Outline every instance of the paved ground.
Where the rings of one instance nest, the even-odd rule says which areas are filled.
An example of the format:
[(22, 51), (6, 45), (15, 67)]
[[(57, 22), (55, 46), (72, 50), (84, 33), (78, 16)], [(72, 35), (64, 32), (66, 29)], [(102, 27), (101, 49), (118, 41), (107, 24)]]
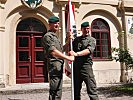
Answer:
[[(27, 85), (19, 85), (12, 87), (11, 87), (4, 89), (5, 88), (1, 89), (0, 90), (0, 100), (48, 100), (48, 84), (31, 84)], [(101, 83), (98, 87), (98, 93), (100, 100), (133, 100), (133, 96), (131, 94), (127, 94), (119, 93), (114, 91), (110, 91), (107, 84), (106, 86), (102, 84)], [(69, 84), (63, 86), (63, 91), (62, 100), (71, 100), (71, 89)], [(81, 93), (81, 100), (89, 100), (88, 96), (86, 92), (85, 86), (84, 85)], [(105, 87), (100, 87), (103, 86)]]

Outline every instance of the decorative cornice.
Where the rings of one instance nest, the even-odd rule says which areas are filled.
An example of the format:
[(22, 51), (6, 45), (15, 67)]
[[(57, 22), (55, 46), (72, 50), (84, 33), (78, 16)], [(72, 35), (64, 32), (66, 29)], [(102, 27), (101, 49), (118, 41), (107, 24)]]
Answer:
[[(60, 5), (63, 5), (68, 4), (68, 0), (55, 0), (56, 3)], [(81, 4), (80, 0), (73, 0), (70, 2), (75, 3), (73, 4), (77, 7), (79, 7)]]

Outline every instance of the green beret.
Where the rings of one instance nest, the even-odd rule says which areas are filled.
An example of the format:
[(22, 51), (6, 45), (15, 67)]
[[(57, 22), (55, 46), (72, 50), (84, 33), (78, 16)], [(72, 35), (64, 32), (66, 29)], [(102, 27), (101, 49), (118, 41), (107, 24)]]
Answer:
[(89, 22), (84, 22), (81, 24), (81, 28), (84, 27), (88, 27), (89, 26)]
[(50, 23), (59, 22), (59, 18), (55, 16), (51, 16), (48, 21)]

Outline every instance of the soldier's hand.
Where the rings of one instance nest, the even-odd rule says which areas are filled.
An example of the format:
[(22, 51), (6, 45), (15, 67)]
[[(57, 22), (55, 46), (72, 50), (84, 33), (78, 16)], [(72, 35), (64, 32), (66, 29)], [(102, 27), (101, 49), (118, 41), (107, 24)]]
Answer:
[(74, 61), (75, 59), (75, 57), (73, 56), (68, 56), (70, 57), (70, 61)]
[(69, 51), (69, 55), (74, 56), (78, 55), (73, 51)]

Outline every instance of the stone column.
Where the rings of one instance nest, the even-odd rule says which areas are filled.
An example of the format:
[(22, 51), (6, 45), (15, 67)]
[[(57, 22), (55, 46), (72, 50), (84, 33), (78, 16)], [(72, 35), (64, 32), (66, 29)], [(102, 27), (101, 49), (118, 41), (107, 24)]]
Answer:
[[(3, 60), (4, 57), (3, 44), (4, 39), (3, 41), (4, 35), (4, 27), (1, 26), (1, 21), (0, 24), (0, 49), (1, 47), (0, 52), (0, 88), (1, 88), (5, 87), (4, 82), (4, 58)], [(1, 9), (0, 12), (1, 14)], [(1, 19), (1, 15), (0, 17)]]
[(3, 39), (4, 35), (3, 37), (4, 33), (3, 31), (5, 30), (1, 27), (0, 28), (0, 49), (1, 47), (0, 52), (0, 88), (6, 87), (5, 86), (4, 82), (5, 84), (4, 80), (4, 59), (2, 58), (4, 58), (3, 45)]
[[(4, 43), (4, 38), (5, 28), (3, 24), (2, 17), (3, 12), (4, 8), (4, 4), (0, 3), (0, 21), (1, 19), (0, 24), (0, 88), (1, 88), (5, 87), (4, 76), (4, 46), (3, 43), (4, 45), (3, 41)], [(2, 1), (1, 0), (1, 2), (2, 2)]]

